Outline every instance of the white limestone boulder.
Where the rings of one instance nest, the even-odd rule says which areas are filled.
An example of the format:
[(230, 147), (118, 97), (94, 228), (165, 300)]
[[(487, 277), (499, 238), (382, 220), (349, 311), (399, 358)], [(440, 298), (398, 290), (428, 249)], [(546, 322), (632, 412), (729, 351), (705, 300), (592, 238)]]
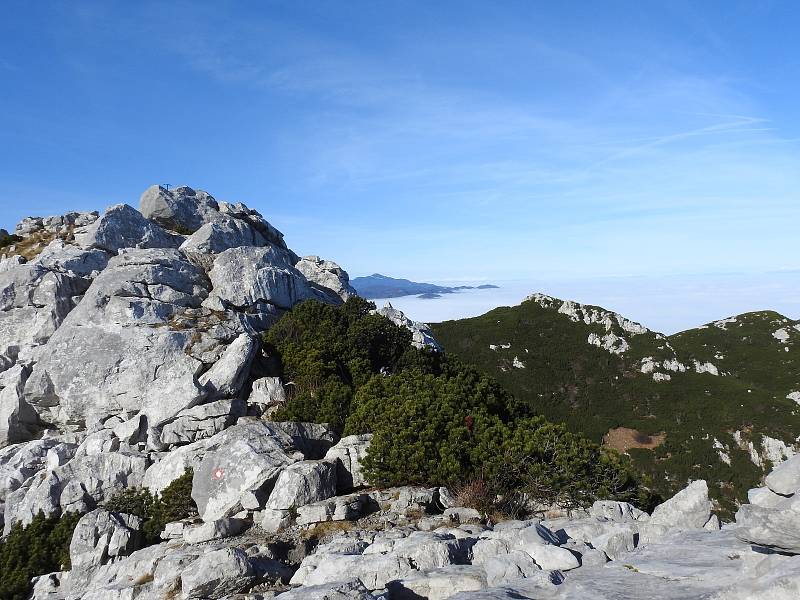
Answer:
[(144, 540), (141, 534), (142, 519), (133, 515), (111, 512), (101, 508), (92, 511), (81, 517), (76, 526), (69, 547), (71, 569), (86, 570), (105, 564), (121, 557), (127, 556), (142, 546)]
[(335, 262), (322, 259), (318, 256), (306, 256), (296, 263), (295, 268), (306, 277), (311, 284), (320, 287), (323, 294), (331, 291), (343, 301), (358, 294), (350, 284), (348, 273)]
[(367, 481), (361, 464), (367, 453), (372, 439), (372, 434), (365, 434), (361, 435), (353, 435), (344, 437), (326, 453), (325, 459), (337, 462), (337, 485), (340, 493), (348, 490), (365, 486)]
[(282, 470), (269, 497), (266, 508), (276, 510), (286, 510), (325, 500), (336, 495), (336, 465), (332, 461), (321, 460), (317, 461), (303, 461), (288, 466)]
[(182, 597), (188, 599), (219, 598), (242, 591), (255, 580), (255, 572), (252, 565), (244, 551), (236, 548), (225, 548), (205, 553), (197, 560), (191, 563), (180, 575)]
[(177, 248), (183, 239), (166, 231), (156, 224), (146, 219), (137, 210), (126, 204), (119, 204), (109, 207), (86, 231), (75, 236), (77, 242), (84, 249), (101, 249), (115, 255), (120, 249), (131, 248)]
[(194, 471), (192, 490), (192, 496), (204, 521), (210, 521), (230, 516), (242, 509), (242, 495), (262, 490), (271, 490), (283, 469), (303, 457), (300, 453), (294, 451), (291, 438), (279, 429), (264, 422), (242, 420), (209, 440), (208, 449)]
[(773, 469), (771, 473), (765, 477), (765, 482), (768, 488), (775, 493), (785, 496), (789, 496), (800, 491), (800, 453), (783, 462)]
[(788, 509), (770, 508), (747, 504), (740, 507), (736, 514), (736, 522), (739, 527), (736, 531), (738, 537), (744, 541), (760, 546), (792, 554), (800, 554), (800, 511)]
[(708, 486), (704, 480), (697, 480), (692, 482), (670, 499), (659, 505), (655, 508), (648, 522), (648, 526), (653, 525), (681, 529), (698, 529), (703, 527), (708, 521), (711, 515), (711, 503), (708, 497)]

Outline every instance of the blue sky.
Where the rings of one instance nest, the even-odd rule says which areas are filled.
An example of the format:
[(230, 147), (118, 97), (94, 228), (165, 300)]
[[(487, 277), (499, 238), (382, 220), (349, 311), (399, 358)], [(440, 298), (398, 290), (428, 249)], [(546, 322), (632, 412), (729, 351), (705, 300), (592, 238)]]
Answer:
[(800, 56), (800, 5), (793, 2), (311, 2), (15, 2), (5, 2), (0, 30), (0, 223), (11, 227), (21, 216), (136, 202), (151, 183), (188, 184), (258, 208), (301, 254), (316, 253), (337, 260), (354, 275), (376, 272), (436, 281), (613, 277), (800, 270), (800, 123), (798, 119)]

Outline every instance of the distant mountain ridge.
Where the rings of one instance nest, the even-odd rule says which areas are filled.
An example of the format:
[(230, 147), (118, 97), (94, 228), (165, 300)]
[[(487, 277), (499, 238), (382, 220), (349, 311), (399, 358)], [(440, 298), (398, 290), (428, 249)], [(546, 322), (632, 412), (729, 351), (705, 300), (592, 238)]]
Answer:
[(400, 278), (395, 278), (376, 273), (368, 276), (356, 277), (349, 282), (355, 288), (359, 295), (367, 299), (386, 298), (392, 298), (413, 295), (420, 295), (426, 298), (436, 298), (444, 294), (449, 294), (468, 289), (490, 289), (499, 287), (491, 284), (485, 284), (477, 286), (442, 286), (430, 283), (416, 282)]
[(479, 317), (432, 324), (432, 329), (441, 346), (497, 378), (510, 391), (552, 421), (563, 421), (572, 429), (630, 454), (636, 466), (652, 476), (654, 485), (666, 494), (683, 486), (688, 479), (706, 478), (721, 506), (732, 510), (770, 467), (800, 450), (800, 323), (772, 311), (750, 312), (666, 337), (604, 308), (534, 294), (517, 306), (497, 308)]

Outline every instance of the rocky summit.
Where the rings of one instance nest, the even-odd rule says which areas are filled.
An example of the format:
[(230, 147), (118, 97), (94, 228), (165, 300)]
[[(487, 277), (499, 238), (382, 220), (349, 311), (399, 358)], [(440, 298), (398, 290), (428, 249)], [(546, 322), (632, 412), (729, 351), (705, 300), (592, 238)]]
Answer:
[[(349, 435), (325, 424), (274, 419), (288, 400), (308, 391), (277, 375), (261, 336), (298, 303), (311, 300), (347, 308), (355, 295), (346, 270), (316, 255), (301, 258), (287, 247), (282, 233), (247, 205), (219, 201), (200, 189), (152, 187), (143, 193), (138, 209), (119, 203), (102, 212), (24, 219), (4, 241), (0, 263), (0, 491), (4, 544), (13, 544), (28, 528), (53, 531), (43, 554), (64, 545), (53, 572), (38, 571), (34, 580), (18, 582), (16, 596), (39, 600), (94, 599), (384, 600), (421, 599), (793, 600), (800, 597), (800, 455), (780, 462), (739, 508), (733, 521), (720, 523), (705, 480), (684, 481), (680, 492), (646, 512), (619, 500), (599, 500), (583, 507), (541, 506), (526, 521), (470, 507), (465, 491), (438, 486), (372, 486), (368, 453), (377, 446), (378, 433)], [(441, 349), (429, 328), (388, 306), (368, 316), (410, 330), (409, 342), (434, 364)], [(626, 351), (626, 340), (612, 331), (588, 343), (613, 355)], [(9, 550), (1, 585), (37, 566), (16, 564)], [(469, 414), (461, 444), (466, 447), (480, 424)], [(646, 335), (634, 323), (618, 322), (628, 336)]]

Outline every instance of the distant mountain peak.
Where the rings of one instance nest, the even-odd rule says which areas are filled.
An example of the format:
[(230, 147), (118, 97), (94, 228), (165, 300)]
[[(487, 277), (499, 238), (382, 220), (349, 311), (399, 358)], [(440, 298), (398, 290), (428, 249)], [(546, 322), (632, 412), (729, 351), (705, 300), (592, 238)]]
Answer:
[(437, 298), (443, 294), (451, 294), (464, 290), (497, 288), (498, 286), (487, 284), (476, 286), (443, 286), (431, 283), (417, 282), (400, 278), (395, 278), (378, 273), (367, 276), (358, 277), (351, 280), (351, 284), (362, 297), (369, 299), (390, 298), (415, 295), (424, 298)]

